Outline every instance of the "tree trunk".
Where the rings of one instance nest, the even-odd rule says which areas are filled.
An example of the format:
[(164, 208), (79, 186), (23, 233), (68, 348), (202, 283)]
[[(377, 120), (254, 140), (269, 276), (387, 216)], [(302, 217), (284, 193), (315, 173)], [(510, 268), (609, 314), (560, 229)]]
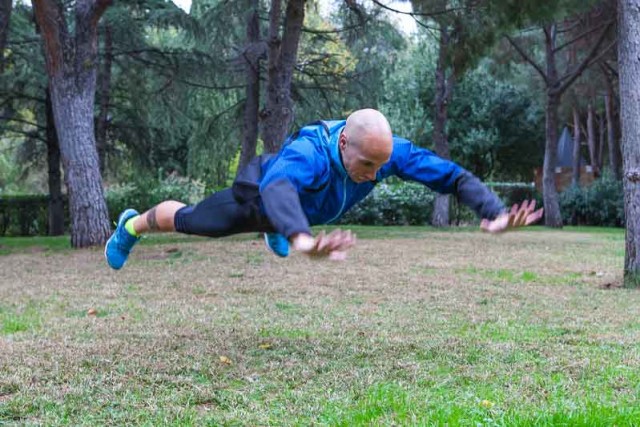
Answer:
[(546, 139), (543, 169), (543, 201), (545, 209), (545, 225), (552, 227), (562, 227), (562, 220), (559, 203), (559, 199), (555, 181), (555, 171), (557, 163), (557, 146), (558, 138), (557, 133), (558, 113), (559, 97), (548, 93), (547, 95), (546, 118)]
[(597, 162), (597, 166), (599, 171), (603, 171), (603, 157), (605, 142), (605, 132), (606, 134), (605, 120), (603, 114), (598, 114), (598, 139)]
[(107, 139), (108, 121), (108, 115), (110, 99), (110, 90), (112, 61), (113, 57), (112, 41), (111, 26), (107, 24), (104, 27), (104, 52), (102, 66), (98, 78), (98, 89), (99, 111), (96, 126), (96, 146), (98, 155), (100, 172), (104, 176), (106, 164)]
[(9, 32), (9, 28), (10, 18), (12, 12), (13, 0), (0, 0), (0, 75), (4, 72), (5, 65), (4, 56), (4, 51), (6, 47), (7, 40), (7, 36)]
[(599, 171), (597, 169), (596, 141), (595, 133), (594, 114), (593, 103), (589, 101), (588, 105), (587, 126), (587, 139), (590, 158), (590, 163), (593, 169), (594, 174), (598, 175)]
[(572, 181), (572, 185), (579, 186), (580, 182), (580, 159), (580, 125), (579, 114), (576, 108), (574, 106), (573, 111), (573, 125), (574, 129), (573, 136), (573, 160)]
[(54, 118), (64, 167), (71, 220), (71, 245), (77, 248), (104, 244), (110, 235), (110, 229), (100, 174), (95, 140), (93, 114), (96, 83), (96, 70), (97, 22), (111, 0), (78, 0), (75, 5), (75, 34), (69, 34), (61, 3), (50, 0), (34, 0), (33, 5), (37, 21), (42, 33)]
[(609, 82), (606, 95), (605, 96), (605, 110), (607, 126), (607, 141), (609, 157), (609, 167), (617, 180), (622, 180), (619, 153), (616, 141), (615, 130), (615, 125), (613, 109), (613, 89), (612, 82)]
[[(433, 135), (436, 154), (445, 159), (450, 159), (450, 152), (447, 137), (446, 128), (447, 124), (448, 102), (450, 98), (453, 84), (453, 77), (452, 73), (447, 79), (446, 59), (449, 42), (449, 35), (446, 27), (441, 23), (440, 30), (439, 51), (435, 75), (435, 97), (434, 101), (435, 115)], [(434, 227), (447, 227), (450, 223), (450, 195), (438, 194), (435, 199), (433, 213), (431, 222)]]
[(291, 83), (294, 69), (297, 59), (297, 53), (305, 12), (305, 0), (288, 0), (285, 18), (285, 26), (282, 38), (279, 37), (280, 10), (281, 0), (272, 0), (272, 8), (270, 14), (268, 77), (266, 105), (261, 115), (263, 122), (263, 139), (266, 152), (276, 152), (280, 147), (289, 129), (294, 117), (293, 102), (290, 95), (291, 91)]
[(552, 227), (562, 227), (562, 220), (557, 189), (555, 181), (555, 171), (557, 164), (557, 148), (558, 138), (557, 134), (558, 120), (558, 107), (561, 99), (561, 95), (556, 88), (556, 82), (558, 82), (558, 74), (556, 66), (555, 53), (556, 25), (552, 24), (544, 29), (545, 35), (545, 44), (547, 68), (546, 72), (547, 80), (553, 83), (547, 87), (546, 128), (545, 132), (546, 136), (544, 161), (543, 168), (543, 200), (545, 211), (545, 225)]
[(242, 170), (247, 163), (256, 155), (256, 149), (258, 134), (258, 121), (260, 90), (260, 75), (259, 62), (260, 56), (258, 50), (260, 39), (259, 8), (259, 0), (251, 0), (251, 5), (252, 11), (249, 16), (247, 24), (247, 46), (245, 55), (246, 73), (247, 81), (244, 114), (243, 137), (238, 172)]
[(625, 246), (624, 285), (630, 287), (636, 287), (640, 285), (640, 122), (638, 118), (640, 114), (640, 66), (640, 0), (618, 0), (618, 53), (620, 94), (625, 94), (621, 99), (621, 120), (623, 159), (623, 178), (626, 234)]
[(47, 87), (45, 99), (46, 125), (47, 154), (48, 164), (48, 183), (49, 193), (48, 216), (48, 234), (51, 236), (56, 236), (64, 234), (65, 228), (65, 216), (64, 205), (61, 186), (62, 185), (60, 163), (60, 150), (54, 120), (50, 92)]

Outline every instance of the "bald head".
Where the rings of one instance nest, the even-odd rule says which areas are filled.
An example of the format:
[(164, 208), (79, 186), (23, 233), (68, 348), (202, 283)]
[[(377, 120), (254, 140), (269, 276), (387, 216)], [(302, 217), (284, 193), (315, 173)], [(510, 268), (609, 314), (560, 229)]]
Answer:
[(392, 147), (392, 134), (390, 126), (385, 116), (377, 110), (371, 109), (362, 109), (354, 112), (347, 118), (346, 125), (344, 131), (349, 141), (360, 148), (373, 154), (385, 154), (390, 155)]
[(340, 148), (344, 165), (351, 178), (356, 182), (364, 182), (370, 180), (375, 180), (376, 174), (382, 165), (389, 161), (393, 147), (393, 139), (390, 126), (384, 115), (375, 109), (362, 109), (354, 112), (347, 119), (346, 124), (340, 139)]

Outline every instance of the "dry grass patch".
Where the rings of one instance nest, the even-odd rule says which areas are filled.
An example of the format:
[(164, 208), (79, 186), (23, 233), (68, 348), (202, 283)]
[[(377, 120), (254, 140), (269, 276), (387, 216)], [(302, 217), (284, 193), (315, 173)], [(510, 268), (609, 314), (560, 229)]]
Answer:
[(151, 245), (141, 244), (121, 272), (107, 269), (101, 250), (38, 254), (20, 253), (0, 257), (4, 273), (0, 281), (0, 330), (10, 322), (23, 325), (0, 334), (0, 421), (52, 424), (198, 424), (206, 423), (265, 425), (392, 423), (443, 423), (469, 425), (487, 422), (528, 424), (532, 420), (606, 422), (612, 420), (622, 425), (635, 418), (640, 389), (640, 292), (602, 288), (621, 279), (623, 239), (622, 233), (520, 232), (495, 237), (475, 232), (417, 232), (412, 238), (362, 240), (347, 263), (316, 262), (296, 255), (284, 260), (274, 257), (255, 240), (209, 240)]

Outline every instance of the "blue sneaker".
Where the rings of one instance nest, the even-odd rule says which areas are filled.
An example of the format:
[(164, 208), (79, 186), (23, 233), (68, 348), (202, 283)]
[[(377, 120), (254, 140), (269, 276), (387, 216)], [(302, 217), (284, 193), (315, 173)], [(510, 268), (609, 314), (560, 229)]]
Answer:
[(268, 249), (275, 254), (280, 257), (287, 257), (289, 253), (289, 243), (287, 239), (282, 234), (276, 233), (264, 233), (265, 242)]
[(127, 209), (120, 214), (116, 229), (105, 245), (105, 257), (110, 267), (117, 270), (121, 268), (126, 262), (130, 252), (133, 247), (141, 238), (133, 236), (124, 228), (127, 220), (139, 214), (135, 209)]

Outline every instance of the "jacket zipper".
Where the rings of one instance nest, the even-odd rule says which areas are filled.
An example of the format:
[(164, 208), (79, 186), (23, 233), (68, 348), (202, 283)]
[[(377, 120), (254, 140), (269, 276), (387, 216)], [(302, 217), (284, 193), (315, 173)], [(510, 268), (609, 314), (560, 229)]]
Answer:
[(326, 224), (329, 224), (338, 219), (342, 212), (346, 204), (347, 188), (346, 186), (347, 182), (347, 176), (345, 176), (343, 182), (343, 197), (342, 204), (337, 214), (331, 220), (326, 222)]

